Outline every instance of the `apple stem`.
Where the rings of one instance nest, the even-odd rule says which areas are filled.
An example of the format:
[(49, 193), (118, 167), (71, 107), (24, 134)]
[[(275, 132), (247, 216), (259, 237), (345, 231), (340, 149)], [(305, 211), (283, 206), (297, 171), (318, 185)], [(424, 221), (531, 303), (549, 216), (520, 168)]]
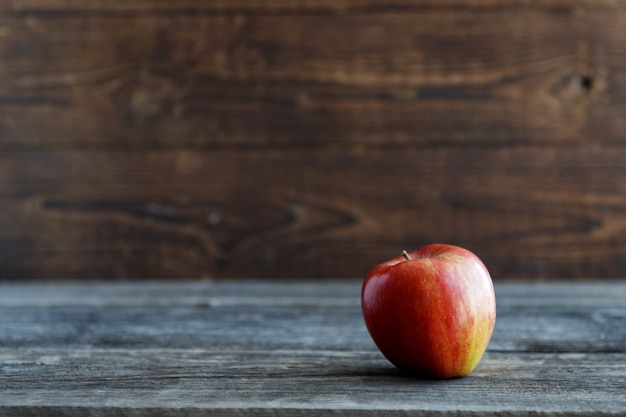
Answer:
[(403, 250), (402, 255), (406, 260), (408, 260), (412, 259), (409, 254), (406, 250)]

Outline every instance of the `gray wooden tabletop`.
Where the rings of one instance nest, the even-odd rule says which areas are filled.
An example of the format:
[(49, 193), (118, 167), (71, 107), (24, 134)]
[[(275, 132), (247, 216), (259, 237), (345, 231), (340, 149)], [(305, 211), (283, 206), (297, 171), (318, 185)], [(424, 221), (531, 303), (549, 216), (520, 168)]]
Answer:
[(198, 281), (181, 283), (55, 284), (0, 284), (0, 416), (199, 416), (398, 415), (449, 416), (626, 415), (626, 282), (525, 284), (513, 283), (496, 284), (498, 316), (493, 338), (479, 367), (466, 378), (438, 381), (416, 379), (397, 370), (376, 350), (364, 326), (359, 305), (360, 281), (288, 283), (249, 281), (231, 282)]

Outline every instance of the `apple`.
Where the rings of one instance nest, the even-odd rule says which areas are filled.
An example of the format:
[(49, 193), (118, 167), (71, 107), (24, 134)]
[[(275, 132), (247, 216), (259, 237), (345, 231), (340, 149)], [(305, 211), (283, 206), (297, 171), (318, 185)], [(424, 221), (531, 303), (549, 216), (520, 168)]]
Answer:
[(366, 326), (375, 344), (386, 358), (399, 369), (421, 377), (440, 379), (465, 376), (474, 370), (481, 359), (491, 338), (496, 318), (496, 305), (492, 279), (483, 262), (473, 253), (461, 247), (444, 244), (432, 244), (410, 253), (404, 251), (402, 255), (374, 267), (364, 280), (361, 293), (361, 306)]

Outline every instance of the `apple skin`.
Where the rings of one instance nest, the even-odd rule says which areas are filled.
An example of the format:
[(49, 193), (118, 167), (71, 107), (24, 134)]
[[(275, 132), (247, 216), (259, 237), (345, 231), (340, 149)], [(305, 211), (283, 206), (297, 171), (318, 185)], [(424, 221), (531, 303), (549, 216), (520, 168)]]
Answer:
[(468, 250), (457, 246), (442, 244), (431, 244), (409, 254), (392, 259), (373, 268), (364, 280), (361, 293), (361, 306), (366, 326), (374, 342), (385, 357), (398, 368), (420, 377), (439, 379), (465, 376), (474, 370), (482, 357), (491, 338), (496, 318), (496, 303), (492, 280), (486, 267), (478, 257)]

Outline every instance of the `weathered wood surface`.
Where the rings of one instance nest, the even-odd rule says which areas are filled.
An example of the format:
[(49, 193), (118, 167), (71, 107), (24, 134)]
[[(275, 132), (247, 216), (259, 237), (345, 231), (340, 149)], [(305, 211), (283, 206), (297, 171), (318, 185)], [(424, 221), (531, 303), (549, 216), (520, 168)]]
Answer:
[(361, 277), (373, 264), (426, 243), (442, 241), (466, 246), (484, 258), (496, 279), (503, 277), (622, 277), (626, 275), (626, 149), (623, 138), (626, 95), (626, 5), (608, 0), (426, 0), (353, 0), (155, 1), (0, 0), (0, 279), (118, 279), (206, 277)]
[(1, 284), (0, 291), (0, 414), (4, 416), (91, 415), (107, 416), (294, 415), (404, 415), (617, 416), (626, 413), (626, 282), (584, 284), (496, 284), (498, 316), (492, 341), (479, 367), (467, 378), (444, 381), (429, 381), (409, 377), (391, 366), (373, 346), (362, 321), (359, 304), (359, 281), (291, 284), (249, 281), (241, 283), (216, 282), (95, 284)]

